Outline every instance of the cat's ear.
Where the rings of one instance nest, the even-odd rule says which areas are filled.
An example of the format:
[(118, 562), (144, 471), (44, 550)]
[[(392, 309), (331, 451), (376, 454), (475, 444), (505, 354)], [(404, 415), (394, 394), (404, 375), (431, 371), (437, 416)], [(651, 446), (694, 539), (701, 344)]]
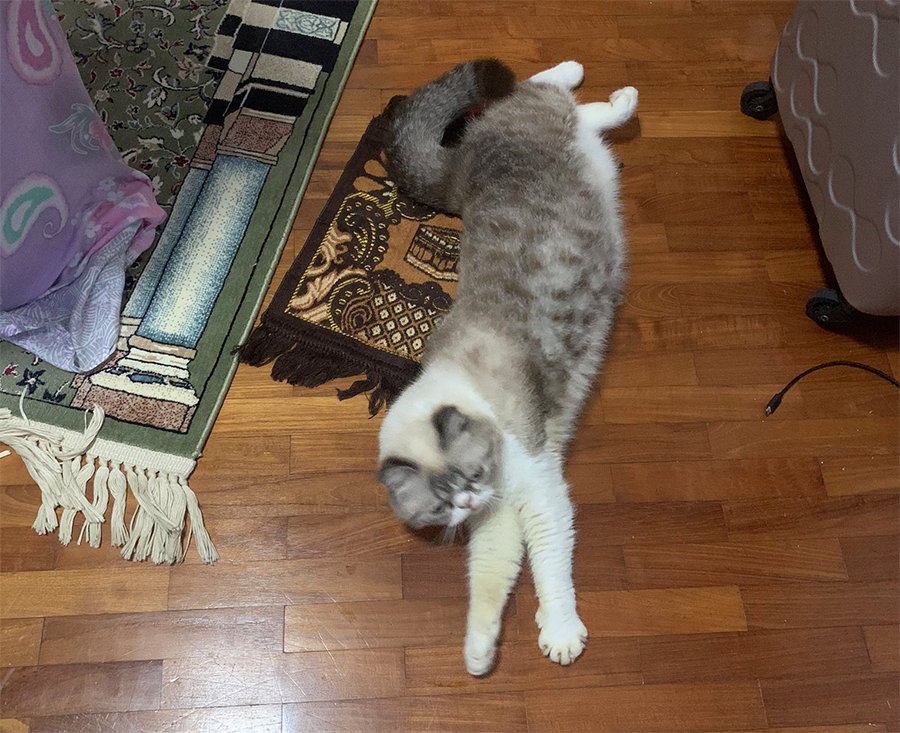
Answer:
[(379, 482), (388, 488), (391, 493), (396, 492), (418, 473), (418, 467), (413, 463), (396, 458), (391, 457), (384, 460), (380, 466), (378, 478)]
[(470, 426), (470, 420), (454, 406), (443, 406), (433, 414), (432, 422), (438, 435), (440, 449), (447, 450)]

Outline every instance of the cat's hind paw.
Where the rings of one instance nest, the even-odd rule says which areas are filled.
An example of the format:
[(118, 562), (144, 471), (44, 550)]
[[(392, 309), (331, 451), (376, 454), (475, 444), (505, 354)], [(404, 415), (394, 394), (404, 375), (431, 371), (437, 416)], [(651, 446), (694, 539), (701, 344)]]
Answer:
[(542, 653), (552, 661), (564, 666), (572, 663), (580, 656), (584, 649), (588, 636), (586, 628), (577, 615), (563, 620), (541, 618), (544, 622), (541, 627), (538, 643)]
[(637, 107), (639, 94), (636, 88), (629, 86), (617, 90), (610, 95), (609, 101), (615, 111), (621, 116), (628, 118), (633, 114)]
[(582, 83), (584, 76), (584, 70), (583, 65), (575, 61), (563, 61), (556, 66), (533, 75), (529, 80), (533, 82), (551, 84), (562, 88), (571, 90), (576, 88)]
[(490, 636), (475, 632), (469, 632), (466, 636), (464, 651), (464, 657), (467, 671), (473, 676), (478, 677), (486, 675), (493, 669), (496, 655), (496, 640)]

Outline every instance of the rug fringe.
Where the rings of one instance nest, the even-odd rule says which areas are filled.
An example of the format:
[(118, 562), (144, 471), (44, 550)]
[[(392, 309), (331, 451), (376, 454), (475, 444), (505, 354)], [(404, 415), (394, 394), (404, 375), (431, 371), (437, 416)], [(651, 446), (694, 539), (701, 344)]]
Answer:
[(365, 378), (355, 382), (345, 390), (338, 390), (337, 396), (339, 400), (345, 400), (365, 392), (369, 403), (369, 414), (373, 417), (387, 404), (389, 405), (403, 390), (411, 380), (403, 378), (400, 379), (373, 371), (368, 371)]
[(252, 331), (245, 344), (237, 350), (242, 361), (253, 366), (262, 366), (273, 362), (271, 374), (274, 380), (310, 388), (317, 387), (335, 379), (364, 375), (346, 389), (337, 391), (338, 400), (345, 400), (365, 393), (368, 399), (370, 416), (375, 416), (386, 404), (390, 404), (415, 377), (418, 369), (412, 367), (406, 373), (396, 370), (388, 371), (352, 358), (345, 354), (334, 352), (264, 322)]
[[(112, 545), (121, 547), (124, 559), (139, 561), (149, 558), (155, 564), (171, 564), (181, 562), (193, 536), (203, 563), (213, 563), (219, 557), (204, 526), (197, 499), (187, 482), (188, 470), (162, 470), (139, 457), (149, 452), (97, 438), (104, 419), (104, 409), (95, 405), (90, 421), (82, 434), (31, 421), (24, 416), (16, 419), (7, 408), (0, 409), (0, 439), (22, 458), (29, 473), (41, 489), (42, 501), (33, 527), (39, 535), (58, 530), (59, 541), (66, 546), (72, 541), (75, 517), (81, 513), (85, 519), (76, 543), (85, 540), (92, 548), (100, 545), (100, 526), (104, 521), (111, 497), (113, 503), (110, 518)], [(139, 503), (128, 528), (124, 522), (128, 490)], [(91, 499), (86, 495), (89, 483), (92, 487)], [(185, 534), (187, 516), (191, 524)], [(63, 512), (57, 517), (59, 506)]]
[(234, 349), (233, 353), (239, 354), (241, 361), (253, 366), (264, 366), (288, 350), (294, 342), (291, 338), (272, 328), (264, 322), (252, 330), (245, 343)]

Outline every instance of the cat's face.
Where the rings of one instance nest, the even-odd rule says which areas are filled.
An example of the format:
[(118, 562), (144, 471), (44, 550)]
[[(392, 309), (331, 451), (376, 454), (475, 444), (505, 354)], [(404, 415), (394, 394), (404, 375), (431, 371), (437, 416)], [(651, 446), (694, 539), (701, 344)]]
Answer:
[(379, 480), (388, 488), (390, 505), (400, 519), (413, 528), (439, 525), (456, 526), (486, 507), (494, 494), (500, 472), (501, 444), (498, 430), (490, 421), (466, 416), (453, 406), (442, 406), (435, 411), (427, 428), (410, 426), (410, 430), (430, 430), (434, 435), (417, 435), (419, 445), (423, 437), (428, 437), (428, 455), (387, 455), (380, 465)]

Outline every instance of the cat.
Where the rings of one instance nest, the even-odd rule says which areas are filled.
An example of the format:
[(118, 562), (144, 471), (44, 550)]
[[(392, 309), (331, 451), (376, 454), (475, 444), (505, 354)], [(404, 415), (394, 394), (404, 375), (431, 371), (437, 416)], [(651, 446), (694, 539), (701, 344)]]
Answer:
[[(627, 122), (637, 107), (637, 91), (630, 86), (613, 93), (607, 102), (578, 104), (572, 92), (583, 80), (583, 66), (569, 60), (517, 84), (509, 68), (495, 59), (467, 62), (412, 93), (394, 108), (387, 151), (388, 173), (401, 190), (426, 204), (461, 216), (463, 222), (457, 299), (428, 342), (420, 376), (392, 402), (380, 429), (380, 482), (386, 486), (391, 507), (401, 520), (415, 528), (434, 525), (469, 526), (469, 608), (463, 657), (469, 674), (482, 677), (493, 669), (503, 610), (527, 549), (538, 599), (539, 648), (553, 661), (567, 666), (583, 652), (588, 633), (578, 614), (573, 584), (574, 514), (563, 472), (564, 453), (601, 363), (605, 344), (624, 283), (625, 246), (619, 209), (618, 165), (598, 134)], [(456, 147), (441, 146), (444, 128), (473, 105), (484, 106), (482, 115), (470, 121)]]

